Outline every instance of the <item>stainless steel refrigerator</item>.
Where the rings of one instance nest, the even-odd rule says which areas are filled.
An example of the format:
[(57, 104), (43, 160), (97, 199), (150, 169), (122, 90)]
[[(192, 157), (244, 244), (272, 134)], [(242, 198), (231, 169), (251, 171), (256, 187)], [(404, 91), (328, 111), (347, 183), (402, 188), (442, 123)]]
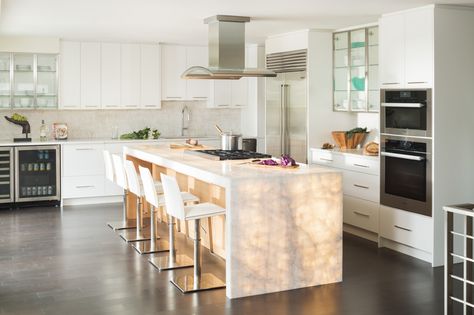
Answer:
[(307, 163), (307, 88), (306, 71), (280, 72), (276, 78), (266, 78), (266, 153), (278, 157), (284, 154), (288, 154), (298, 162)]

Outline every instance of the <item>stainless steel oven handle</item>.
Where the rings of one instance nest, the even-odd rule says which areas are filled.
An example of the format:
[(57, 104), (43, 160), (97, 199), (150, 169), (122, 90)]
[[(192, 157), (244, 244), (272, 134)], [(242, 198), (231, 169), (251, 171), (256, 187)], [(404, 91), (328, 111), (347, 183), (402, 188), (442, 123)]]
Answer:
[(389, 107), (406, 108), (421, 108), (425, 106), (424, 104), (420, 103), (384, 103), (386, 102), (380, 104), (383, 107)]
[(386, 152), (382, 151), (380, 154), (383, 156), (398, 158), (403, 159), (417, 161), (421, 161), (425, 160), (425, 158), (420, 156), (411, 155), (395, 153), (390, 152)]

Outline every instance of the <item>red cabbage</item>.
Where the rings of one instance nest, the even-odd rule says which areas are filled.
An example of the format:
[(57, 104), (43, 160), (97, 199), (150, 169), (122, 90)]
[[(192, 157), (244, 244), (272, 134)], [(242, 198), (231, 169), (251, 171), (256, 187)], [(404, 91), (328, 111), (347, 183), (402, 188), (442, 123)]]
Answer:
[(282, 155), (281, 158), (281, 165), (285, 167), (292, 166), (296, 166), (296, 164), (295, 160), (288, 155)]
[(265, 159), (267, 160), (263, 160), (259, 162), (259, 164), (264, 165), (272, 166), (276, 166), (279, 165), (275, 160), (271, 159)]

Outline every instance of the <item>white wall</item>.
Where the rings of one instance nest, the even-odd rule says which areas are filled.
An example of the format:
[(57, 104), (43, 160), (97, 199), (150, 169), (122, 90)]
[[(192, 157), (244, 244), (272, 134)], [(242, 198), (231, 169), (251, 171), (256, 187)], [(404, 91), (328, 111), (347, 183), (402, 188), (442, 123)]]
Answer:
[(370, 132), (365, 141), (365, 143), (367, 143), (373, 141), (380, 143), (380, 139), (379, 135), (380, 131), (380, 114), (378, 113), (357, 113), (357, 127), (359, 127), (363, 128), (367, 127), (367, 130), (370, 131)]
[[(327, 31), (311, 30), (309, 33), (308, 62), (308, 85), (309, 97), (308, 101), (309, 111), (309, 123), (308, 127), (309, 135), (308, 142), (309, 148), (321, 147), (323, 143), (327, 142), (334, 143), (330, 131), (344, 130), (348, 130), (357, 126), (357, 117), (356, 113), (338, 112), (333, 111), (333, 83), (331, 79), (333, 77), (332, 46), (332, 31)], [(310, 153), (308, 151), (308, 160)]]
[(435, 12), (435, 70), (434, 74), (435, 80), (433, 100), (434, 106), (434, 141), (433, 150), (434, 154), (433, 169), (434, 180), (433, 205), (434, 229), (434, 241), (433, 266), (443, 265), (444, 245), (444, 214), (442, 209), (444, 205), (474, 202), (474, 142), (473, 137), (474, 129), (474, 9), (462, 8), (456, 9), (445, 7), (436, 7)]

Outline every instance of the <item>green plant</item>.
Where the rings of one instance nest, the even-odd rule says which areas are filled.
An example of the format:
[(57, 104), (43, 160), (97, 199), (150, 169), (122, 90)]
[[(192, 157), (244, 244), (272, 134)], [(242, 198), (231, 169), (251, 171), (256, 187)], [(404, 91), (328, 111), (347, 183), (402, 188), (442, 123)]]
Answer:
[(357, 133), (368, 133), (367, 128), (368, 127), (363, 128), (357, 127), (345, 132), (346, 137), (347, 139), (351, 139), (354, 134)]

